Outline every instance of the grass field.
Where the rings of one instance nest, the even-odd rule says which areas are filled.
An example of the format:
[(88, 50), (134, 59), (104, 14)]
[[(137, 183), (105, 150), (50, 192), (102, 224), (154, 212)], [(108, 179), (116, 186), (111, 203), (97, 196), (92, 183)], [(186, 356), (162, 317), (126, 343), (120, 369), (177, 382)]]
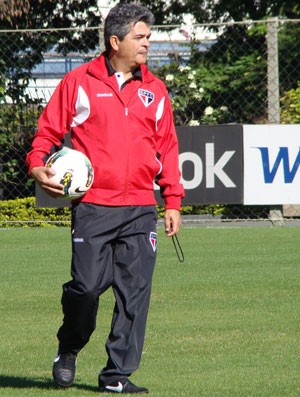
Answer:
[[(143, 357), (140, 369), (132, 377), (135, 383), (149, 387), (152, 397), (254, 397), (300, 396), (300, 229), (296, 227), (200, 228), (183, 227), (179, 237), (185, 253), (184, 264), (178, 262), (171, 241), (163, 236), (163, 231), (159, 230), (158, 259), (154, 278), (152, 298)], [(25, 228), (0, 230), (1, 298), (0, 397), (43, 397), (94, 396), (99, 394), (96, 389), (98, 372), (106, 362), (104, 343), (109, 330), (113, 301), (111, 291), (107, 292), (100, 301), (97, 328), (90, 342), (79, 356), (75, 386), (66, 390), (56, 388), (52, 383), (51, 368), (57, 346), (56, 333), (61, 321), (60, 297), (62, 283), (69, 279), (70, 244), (68, 228)]]

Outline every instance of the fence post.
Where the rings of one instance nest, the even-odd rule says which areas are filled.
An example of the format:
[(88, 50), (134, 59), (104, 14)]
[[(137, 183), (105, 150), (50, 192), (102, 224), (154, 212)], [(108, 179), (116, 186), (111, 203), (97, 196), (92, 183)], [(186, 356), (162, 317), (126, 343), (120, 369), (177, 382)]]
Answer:
[(103, 52), (105, 50), (104, 35), (104, 26), (102, 23), (99, 28), (99, 53)]
[(280, 107), (279, 84), (279, 76), (278, 53), (278, 18), (267, 19), (267, 61), (268, 71), (267, 75), (268, 79), (268, 122), (271, 124), (280, 124)]
[[(267, 43), (267, 76), (268, 104), (268, 124), (280, 124), (280, 105), (279, 82), (279, 69), (278, 46), (278, 17), (267, 20), (267, 33), (266, 37)], [(270, 207), (269, 212), (269, 217), (272, 223), (276, 225), (283, 225), (283, 217), (282, 206), (279, 205)]]

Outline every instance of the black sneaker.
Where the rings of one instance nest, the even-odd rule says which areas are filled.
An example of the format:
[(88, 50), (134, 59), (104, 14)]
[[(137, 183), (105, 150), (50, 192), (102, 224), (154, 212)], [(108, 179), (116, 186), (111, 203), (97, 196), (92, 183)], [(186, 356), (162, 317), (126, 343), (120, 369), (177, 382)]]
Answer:
[(139, 387), (132, 383), (130, 380), (126, 379), (122, 379), (118, 381), (108, 384), (104, 384), (99, 378), (99, 392), (112, 393), (134, 394), (145, 394), (149, 392), (147, 388), (143, 387)]
[(75, 375), (76, 363), (76, 355), (72, 353), (65, 353), (61, 354), (58, 354), (54, 361), (52, 371), (53, 377), (56, 384), (62, 387), (67, 387), (71, 386), (74, 380)]

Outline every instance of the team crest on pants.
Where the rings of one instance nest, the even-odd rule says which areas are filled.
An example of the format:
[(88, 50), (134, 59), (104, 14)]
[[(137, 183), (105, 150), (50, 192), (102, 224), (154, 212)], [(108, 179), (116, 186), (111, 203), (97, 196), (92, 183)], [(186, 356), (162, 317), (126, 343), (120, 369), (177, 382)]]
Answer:
[(156, 251), (157, 245), (157, 233), (153, 232), (150, 232), (149, 239), (151, 245), (154, 252)]

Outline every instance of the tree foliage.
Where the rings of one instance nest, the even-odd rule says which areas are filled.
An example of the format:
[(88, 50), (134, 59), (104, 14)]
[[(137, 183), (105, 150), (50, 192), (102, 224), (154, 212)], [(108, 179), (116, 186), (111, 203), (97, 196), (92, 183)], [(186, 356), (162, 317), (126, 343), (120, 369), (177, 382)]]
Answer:
[[(63, 41), (58, 39), (54, 29), (69, 28), (91, 27), (100, 26), (101, 16), (97, 4), (97, 0), (71, 0), (67, 1), (61, 0), (2, 0), (0, 11), (0, 26), (1, 42), (7, 44), (0, 47), (0, 86), (6, 86), (5, 94), (13, 101), (18, 101), (23, 97), (34, 66), (42, 62), (44, 53), (54, 47), (57, 52), (65, 54), (75, 47), (78, 52), (86, 52), (97, 47), (99, 40), (94, 30), (79, 30), (75, 33), (72, 29), (66, 33)], [(25, 98), (26, 102), (31, 98)], [(49, 32), (50, 27), (53, 31)]]
[(217, 1), (213, 0), (209, 0), (205, 3), (207, 8), (211, 10), (209, 18), (206, 22), (224, 22), (233, 20), (234, 21), (241, 21), (246, 19), (259, 20), (269, 17), (277, 17), (297, 18), (300, 14), (300, 5), (298, 0), (264, 0), (260, 1), (254, 0), (243, 1), (235, 0), (221, 0)]
[[(217, 23), (231, 21), (241, 21), (246, 19), (259, 20), (264, 18), (277, 16), (291, 18), (299, 18), (300, 14), (300, 5), (299, 0), (260, 0), (262, 1), (252, 0), (243, 1), (237, 0), (171, 0), (167, 2), (163, 0), (155, 0), (150, 2), (147, 0), (140, 0), (140, 3), (148, 7), (154, 13), (156, 20), (156, 24), (161, 25), (161, 24), (182, 23), (184, 14), (192, 14), (196, 23)], [(135, 2), (135, 0), (120, 0), (121, 3), (129, 3)]]
[(281, 112), (281, 122), (284, 124), (300, 124), (300, 82), (299, 80), (297, 88), (289, 90), (281, 99), (281, 102), (283, 106)]
[(66, 1), (62, 0), (0, 0), (0, 13), (1, 29), (31, 29), (54, 28), (84, 27), (93, 26), (98, 26), (101, 21), (101, 15), (99, 9), (97, 0), (70, 0)]
[[(25, 154), (29, 150), (31, 137), (34, 133), (40, 109), (38, 104), (40, 100), (31, 98), (27, 93), (26, 89), (32, 76), (32, 71), (36, 65), (41, 63), (46, 52), (55, 48), (56, 52), (66, 54), (70, 51), (87, 52), (96, 48), (100, 42), (96, 30), (84, 29), (79, 29), (99, 26), (101, 22), (101, 16), (96, 0), (0, 0), (0, 35), (1, 39), (0, 54), (0, 144), (1, 148), (0, 159), (0, 193), (4, 194), (6, 198), (25, 197), (34, 191), (26, 175)], [(64, 33), (64, 40), (58, 35), (56, 29), (75, 28)], [(24, 186), (23, 180), (27, 181)]]

